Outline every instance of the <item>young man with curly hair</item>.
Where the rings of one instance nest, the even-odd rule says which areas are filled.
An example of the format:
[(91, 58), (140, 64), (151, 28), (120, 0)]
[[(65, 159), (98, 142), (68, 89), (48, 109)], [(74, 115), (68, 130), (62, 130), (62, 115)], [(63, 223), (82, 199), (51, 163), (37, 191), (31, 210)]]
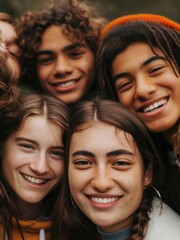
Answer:
[(36, 12), (36, 13), (29, 12), (25, 13), (21, 20), (18, 30), (19, 40), (22, 51), (21, 61), (22, 65), (22, 70), (21, 83), (22, 87), (28, 88), (37, 93), (46, 93), (54, 96), (69, 105), (80, 100), (84, 95), (95, 89), (96, 70), (95, 69), (95, 58), (98, 46), (100, 34), (101, 30), (105, 23), (105, 19), (98, 16), (95, 9), (82, 2), (70, 1), (67, 3), (59, 3), (51, 5), (48, 9), (44, 9)]

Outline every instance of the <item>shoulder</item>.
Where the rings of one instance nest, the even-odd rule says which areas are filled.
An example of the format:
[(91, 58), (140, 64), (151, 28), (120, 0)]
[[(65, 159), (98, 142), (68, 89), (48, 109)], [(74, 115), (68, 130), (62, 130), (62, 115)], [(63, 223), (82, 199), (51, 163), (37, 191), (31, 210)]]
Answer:
[(150, 215), (150, 220), (148, 226), (147, 233), (145, 239), (146, 240), (152, 240), (156, 239), (167, 240), (173, 239), (174, 240), (179, 240), (180, 234), (180, 216), (172, 210), (169, 206), (164, 203), (163, 204), (163, 208), (161, 214), (160, 211), (160, 201), (157, 199), (156, 198), (153, 202), (153, 209)]

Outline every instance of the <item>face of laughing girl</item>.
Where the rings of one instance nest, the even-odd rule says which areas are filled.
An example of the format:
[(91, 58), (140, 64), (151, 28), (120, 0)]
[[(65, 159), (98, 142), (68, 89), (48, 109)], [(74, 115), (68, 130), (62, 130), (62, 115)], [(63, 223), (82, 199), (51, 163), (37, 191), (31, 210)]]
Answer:
[(150, 183), (151, 179), (150, 170), (144, 173), (143, 169), (142, 160), (137, 148), (133, 142), (131, 136), (120, 130), (116, 131), (115, 127), (101, 122), (97, 122), (91, 127), (74, 133), (71, 139), (69, 161), (69, 170), (68, 174), (71, 193), (74, 200), (83, 213), (94, 223), (100, 227), (104, 232), (113, 232), (121, 229), (130, 224), (132, 220), (134, 212), (138, 207), (141, 201), (144, 188)]
[(22, 205), (24, 209), (21, 209), (24, 214), (29, 210), (30, 206), (41, 206), (42, 201), (52, 189), (54, 189), (60, 182), (64, 167), (64, 146), (62, 140), (62, 130), (59, 126), (48, 120), (43, 116), (32, 116), (25, 119), (23, 127), (11, 134), (4, 144), (2, 152), (2, 170), (5, 178), (15, 193), (20, 207), (20, 209)]

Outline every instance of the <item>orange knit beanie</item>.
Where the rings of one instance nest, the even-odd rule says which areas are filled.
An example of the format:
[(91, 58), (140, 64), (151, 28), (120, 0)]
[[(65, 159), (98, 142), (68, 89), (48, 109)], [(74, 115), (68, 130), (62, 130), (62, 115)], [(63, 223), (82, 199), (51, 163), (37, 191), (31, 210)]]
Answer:
[(112, 29), (117, 26), (122, 25), (125, 23), (133, 21), (137, 21), (142, 20), (146, 22), (153, 22), (157, 23), (161, 25), (163, 25), (169, 28), (176, 29), (174, 30), (180, 31), (180, 24), (177, 23), (165, 17), (160, 15), (150, 14), (134, 14), (132, 15), (126, 15), (113, 20), (106, 25), (102, 31), (101, 35), (103, 39), (103, 37), (105, 37), (108, 32)]

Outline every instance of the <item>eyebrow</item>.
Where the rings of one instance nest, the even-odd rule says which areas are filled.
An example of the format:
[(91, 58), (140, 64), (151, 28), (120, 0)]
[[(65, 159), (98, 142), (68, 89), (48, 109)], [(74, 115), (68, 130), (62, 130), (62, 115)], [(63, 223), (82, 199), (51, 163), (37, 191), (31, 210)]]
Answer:
[(121, 73), (119, 73), (115, 75), (112, 79), (113, 83), (114, 83), (119, 79), (124, 78), (129, 76), (129, 73), (125, 72)]
[(111, 157), (121, 155), (128, 155), (132, 156), (135, 155), (131, 152), (125, 149), (116, 149), (118, 150), (111, 151), (106, 154), (107, 157)]
[[(166, 61), (165, 57), (157, 55), (158, 56), (154, 56), (150, 58), (144, 62), (142, 64), (140, 68), (141, 68), (141, 69), (149, 64), (154, 61), (158, 60), (162, 60)], [(123, 73), (119, 73), (115, 75), (112, 79), (113, 83), (114, 83), (119, 79), (127, 77), (130, 75), (128, 72), (121, 72)]]
[(96, 157), (94, 156), (96, 155), (91, 152), (84, 150), (80, 150), (75, 152), (71, 155), (74, 157), (76, 157), (82, 155), (89, 157)]
[[(106, 157), (109, 157), (121, 155), (128, 155), (132, 156), (135, 155), (131, 152), (125, 149), (116, 149), (118, 150), (111, 151), (107, 153), (106, 152)], [(75, 152), (71, 155), (74, 157), (76, 157), (82, 155), (89, 157), (95, 157), (95, 154), (91, 152), (84, 150), (80, 150)]]
[[(85, 44), (81, 43), (73, 43), (75, 44), (71, 44), (64, 47), (62, 51), (65, 52), (73, 50), (78, 48), (85, 47)], [(51, 50), (39, 50), (36, 55), (37, 57), (43, 55), (48, 55), (53, 54), (53, 51)]]
[[(20, 141), (24, 141), (29, 142), (33, 144), (37, 145), (39, 144), (35, 141), (27, 138), (20, 137), (17, 137), (15, 140), (16, 142)], [(53, 148), (57, 148), (64, 151), (64, 146), (56, 145), (58, 146), (50, 146)]]
[(164, 60), (165, 61), (166, 60), (165, 57), (157, 55), (158, 56), (154, 56), (150, 58), (143, 63), (141, 67), (142, 68), (146, 66), (152, 62), (158, 60)]
[(85, 44), (81, 43), (75, 43), (70, 45), (69, 45), (65, 47), (64, 47), (63, 51), (68, 51), (73, 50), (77, 48), (85, 47)]

